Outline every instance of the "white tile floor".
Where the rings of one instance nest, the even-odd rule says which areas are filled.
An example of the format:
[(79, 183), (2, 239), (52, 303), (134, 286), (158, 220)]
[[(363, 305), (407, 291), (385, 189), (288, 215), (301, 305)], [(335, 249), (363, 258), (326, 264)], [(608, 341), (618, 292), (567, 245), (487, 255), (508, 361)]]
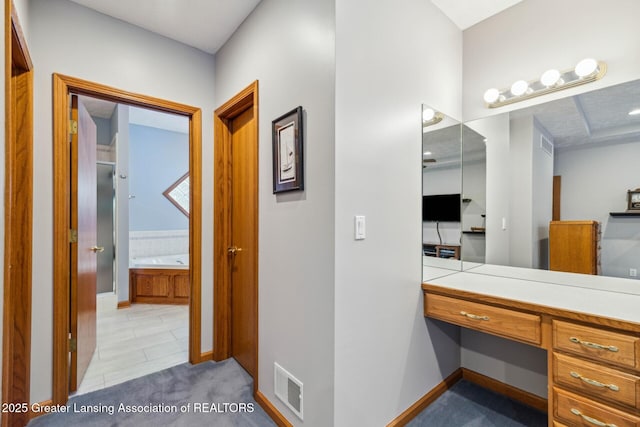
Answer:
[(130, 308), (118, 310), (115, 294), (99, 294), (97, 300), (97, 349), (76, 394), (83, 394), (117, 384), (186, 362), (188, 358), (188, 305), (178, 305), (133, 304)]

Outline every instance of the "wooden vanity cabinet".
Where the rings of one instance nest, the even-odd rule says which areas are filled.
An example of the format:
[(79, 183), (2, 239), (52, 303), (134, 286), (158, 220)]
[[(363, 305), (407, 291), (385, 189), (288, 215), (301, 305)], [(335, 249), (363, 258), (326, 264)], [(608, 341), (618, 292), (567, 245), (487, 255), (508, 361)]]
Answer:
[(640, 341), (638, 334), (559, 320), (553, 320), (552, 375), (550, 375), (550, 388), (553, 394), (553, 417), (569, 425), (624, 426), (640, 427), (640, 359), (639, 355)]
[(549, 426), (562, 427), (585, 427), (589, 426), (620, 427), (640, 427), (640, 325), (556, 308), (461, 291), (424, 283), (423, 287), (425, 316), (483, 332), (489, 333), (546, 349), (548, 354), (548, 408)]

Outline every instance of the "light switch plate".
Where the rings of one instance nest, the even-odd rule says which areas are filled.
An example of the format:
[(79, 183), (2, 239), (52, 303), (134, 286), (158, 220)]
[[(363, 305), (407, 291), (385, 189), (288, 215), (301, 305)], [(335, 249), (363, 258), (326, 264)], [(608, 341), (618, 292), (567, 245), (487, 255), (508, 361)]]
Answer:
[(365, 216), (360, 215), (356, 215), (355, 217), (354, 226), (354, 236), (355, 240), (364, 240), (366, 236), (365, 221)]

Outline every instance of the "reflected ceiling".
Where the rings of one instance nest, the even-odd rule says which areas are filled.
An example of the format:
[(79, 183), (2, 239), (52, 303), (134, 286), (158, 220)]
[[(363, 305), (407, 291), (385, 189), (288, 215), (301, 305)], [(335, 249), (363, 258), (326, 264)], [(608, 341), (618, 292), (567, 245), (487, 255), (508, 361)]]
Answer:
[[(459, 124), (428, 132), (423, 134), (423, 166), (430, 169), (448, 167), (460, 167), (461, 137), (461, 126)], [(462, 137), (464, 142), (462, 145), (462, 153), (464, 161), (471, 160), (479, 160), (485, 157), (485, 151), (484, 137), (473, 130), (466, 126), (462, 126)], [(430, 152), (431, 154), (425, 156), (424, 152)]]
[(519, 118), (533, 115), (548, 132), (553, 136), (555, 149), (560, 149), (604, 142), (618, 142), (622, 139), (636, 138), (640, 137), (640, 115), (632, 116), (628, 114), (633, 108), (640, 108), (640, 80), (609, 87), (515, 111), (510, 113), (510, 118)]

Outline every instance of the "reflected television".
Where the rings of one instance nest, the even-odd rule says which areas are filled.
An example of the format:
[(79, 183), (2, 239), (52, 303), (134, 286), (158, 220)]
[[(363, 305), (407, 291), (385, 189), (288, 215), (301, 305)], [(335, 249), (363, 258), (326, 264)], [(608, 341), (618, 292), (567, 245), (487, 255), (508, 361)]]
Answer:
[(441, 194), (439, 195), (427, 195), (423, 196), (422, 210), (423, 214), (423, 221), (428, 222), (460, 222), (461, 218), (461, 194)]

